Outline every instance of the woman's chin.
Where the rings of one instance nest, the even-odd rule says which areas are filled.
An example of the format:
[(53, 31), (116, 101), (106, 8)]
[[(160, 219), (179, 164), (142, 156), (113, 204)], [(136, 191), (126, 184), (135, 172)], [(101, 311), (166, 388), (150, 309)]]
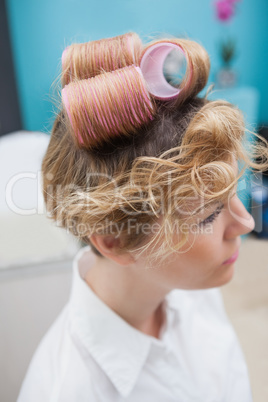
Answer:
[(224, 271), (221, 280), (221, 284), (218, 286), (222, 286), (230, 282), (232, 279), (234, 275), (235, 267), (235, 262), (229, 264), (223, 265), (224, 269)]

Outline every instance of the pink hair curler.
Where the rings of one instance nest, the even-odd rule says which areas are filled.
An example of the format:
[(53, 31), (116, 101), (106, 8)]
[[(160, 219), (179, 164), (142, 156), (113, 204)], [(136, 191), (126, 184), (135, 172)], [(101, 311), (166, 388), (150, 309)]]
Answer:
[(171, 51), (175, 49), (182, 51), (185, 57), (185, 51), (178, 45), (174, 43), (168, 42), (161, 42), (153, 45), (149, 47), (144, 53), (141, 59), (140, 66), (142, 72), (145, 80), (147, 84), (147, 88), (150, 94), (155, 97), (162, 100), (167, 100), (176, 98), (180, 92), (182, 88), (175, 87), (169, 84), (164, 76), (163, 71), (164, 63), (166, 58)]

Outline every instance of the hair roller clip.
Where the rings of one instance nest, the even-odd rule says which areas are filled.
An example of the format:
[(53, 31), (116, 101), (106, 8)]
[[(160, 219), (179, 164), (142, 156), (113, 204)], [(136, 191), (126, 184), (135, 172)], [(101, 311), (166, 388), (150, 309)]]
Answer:
[(152, 96), (161, 100), (169, 100), (177, 98), (182, 89), (186, 87), (190, 84), (192, 76), (192, 69), (187, 62), (187, 70), (184, 78), (180, 87), (174, 86), (168, 83), (164, 75), (163, 69), (165, 60), (170, 52), (175, 49), (181, 51), (186, 58), (185, 52), (181, 46), (175, 42), (168, 42), (159, 42), (148, 46), (145, 50), (141, 58), (140, 67), (147, 85), (147, 89)]
[(139, 67), (133, 66), (129, 66), (110, 72), (101, 74), (92, 78), (72, 82), (64, 87), (62, 91), (62, 101), (70, 122), (75, 141), (79, 147), (90, 148), (105, 142), (114, 137), (118, 136), (129, 136), (144, 124), (152, 120), (155, 112), (154, 104), (147, 90), (146, 83)]
[(120, 36), (78, 44), (74, 44), (67, 47), (62, 54), (62, 69), (63, 73), (62, 78), (63, 86), (77, 79), (84, 79), (93, 77), (102, 73), (111, 71), (135, 64), (137, 65), (142, 51), (142, 43), (138, 35), (134, 33), (128, 33)]

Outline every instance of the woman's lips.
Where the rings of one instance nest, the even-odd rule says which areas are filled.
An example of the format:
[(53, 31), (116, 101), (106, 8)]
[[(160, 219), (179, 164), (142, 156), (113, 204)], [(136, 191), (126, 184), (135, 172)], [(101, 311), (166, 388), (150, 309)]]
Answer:
[(224, 264), (228, 264), (232, 263), (236, 261), (239, 255), (239, 249), (237, 249), (237, 251), (227, 260), (222, 263)]

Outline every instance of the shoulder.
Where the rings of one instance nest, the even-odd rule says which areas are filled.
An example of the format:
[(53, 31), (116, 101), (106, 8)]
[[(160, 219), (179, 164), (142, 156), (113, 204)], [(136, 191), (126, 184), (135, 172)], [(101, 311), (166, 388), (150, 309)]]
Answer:
[(45, 401), (49, 401), (59, 377), (63, 374), (64, 366), (66, 363), (70, 346), (70, 341), (68, 328), (69, 322), (68, 318), (69, 314), (69, 307), (67, 304), (46, 333), (39, 344), (33, 356), (23, 381), (18, 399), (18, 402)]
[(85, 350), (83, 343), (73, 330), (71, 309), (69, 303), (65, 307), (42, 339), (35, 352), (29, 366), (21, 388), (17, 402), (71, 402), (75, 401), (84, 402), (96, 400), (94, 395), (97, 383), (106, 382), (102, 372), (92, 357), (88, 350)]

